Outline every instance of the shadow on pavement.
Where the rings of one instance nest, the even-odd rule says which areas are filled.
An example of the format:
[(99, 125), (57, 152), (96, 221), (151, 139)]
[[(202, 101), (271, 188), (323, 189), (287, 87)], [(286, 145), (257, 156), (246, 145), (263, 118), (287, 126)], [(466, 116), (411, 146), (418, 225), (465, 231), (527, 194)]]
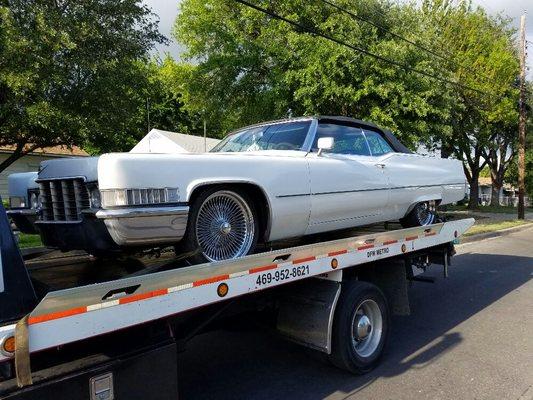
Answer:
[[(464, 254), (454, 257), (454, 266), (450, 268), (450, 278), (437, 280), (435, 284), (416, 283), (410, 290), (412, 316), (394, 317), (392, 321), (392, 330), (382, 363), (375, 371), (363, 376), (354, 376), (336, 369), (325, 362), (314, 352), (259, 330), (242, 332), (217, 331), (199, 336), (192, 341), (185, 352), (179, 356), (179, 383), (182, 399), (321, 399), (333, 393), (351, 395), (371, 384), (378, 378), (397, 376), (412, 368), (422, 369), (462, 342), (460, 332), (448, 332), (456, 326), (530, 280), (533, 273), (532, 258), (515, 256), (484, 254)], [(435, 268), (427, 273), (438, 277), (440, 270)]]

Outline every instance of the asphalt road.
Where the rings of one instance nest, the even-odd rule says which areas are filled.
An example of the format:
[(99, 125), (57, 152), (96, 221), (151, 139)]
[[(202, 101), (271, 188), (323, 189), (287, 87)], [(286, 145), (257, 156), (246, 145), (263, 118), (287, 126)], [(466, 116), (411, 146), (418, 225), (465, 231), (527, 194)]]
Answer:
[[(533, 399), (533, 228), (502, 237), (459, 246), (447, 280), (440, 278), (435, 284), (417, 283), (410, 290), (412, 315), (408, 317), (394, 317), (390, 339), (381, 364), (375, 371), (363, 376), (353, 376), (329, 365), (314, 352), (257, 329), (237, 332), (217, 331), (196, 337), (180, 357), (179, 374), (180, 395), (182, 399), (367, 399)], [(441, 277), (441, 271), (436, 268), (426, 274)]]

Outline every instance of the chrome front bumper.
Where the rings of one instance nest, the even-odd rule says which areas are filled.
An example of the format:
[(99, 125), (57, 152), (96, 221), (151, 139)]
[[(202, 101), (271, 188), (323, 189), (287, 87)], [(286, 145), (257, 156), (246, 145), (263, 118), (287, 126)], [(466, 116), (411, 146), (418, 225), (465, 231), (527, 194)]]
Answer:
[(172, 207), (135, 207), (119, 209), (103, 209), (96, 212), (96, 217), (103, 220), (111, 237), (118, 245), (123, 246), (155, 245), (162, 243), (175, 243), (182, 239), (186, 231), (189, 210), (189, 206), (174, 206)]

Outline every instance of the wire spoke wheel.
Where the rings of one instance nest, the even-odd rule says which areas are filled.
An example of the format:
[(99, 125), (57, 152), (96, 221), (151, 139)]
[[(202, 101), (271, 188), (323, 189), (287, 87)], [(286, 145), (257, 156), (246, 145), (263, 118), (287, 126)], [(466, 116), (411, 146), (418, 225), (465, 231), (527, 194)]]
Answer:
[(415, 210), (416, 216), (417, 219), (420, 226), (424, 226), (432, 224), (435, 218), (435, 214), (432, 211), (428, 202), (424, 202), (417, 205)]
[(383, 325), (382, 315), (378, 305), (374, 300), (368, 299), (360, 304), (353, 316), (352, 321), (352, 345), (355, 352), (361, 357), (369, 357), (375, 352), (379, 345), (381, 340)]
[(255, 224), (253, 212), (243, 198), (236, 193), (229, 191), (218, 191), (206, 198), (199, 209), (196, 221), (196, 238), (204, 257), (210, 261), (216, 261), (236, 258), (248, 254), (253, 244), (255, 232)]

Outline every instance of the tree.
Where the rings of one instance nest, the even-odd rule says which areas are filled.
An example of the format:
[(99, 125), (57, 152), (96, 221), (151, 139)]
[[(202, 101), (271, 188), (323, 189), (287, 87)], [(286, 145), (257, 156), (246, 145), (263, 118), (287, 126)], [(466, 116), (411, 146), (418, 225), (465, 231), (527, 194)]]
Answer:
[(516, 153), (517, 125), (503, 126), (494, 125), (493, 128), (495, 131), (491, 138), (487, 150), (485, 148), (484, 157), (490, 170), (490, 175), (492, 184), (491, 203), (492, 206), (500, 206), (500, 192), (503, 186), (506, 173), (512, 162), (516, 161), (515, 157)]
[[(186, 68), (185, 92), (198, 111), (207, 114), (212, 124), (219, 124), (221, 130), (228, 130), (247, 124), (270, 119), (313, 114), (331, 114), (352, 116), (373, 121), (396, 132), (403, 141), (415, 148), (418, 143), (428, 141), (430, 136), (445, 132), (449, 127), (444, 124), (449, 113), (449, 92), (445, 93), (428, 77), (382, 62), (341, 45), (295, 29), (287, 23), (273, 19), (261, 13), (230, 0), (219, 1), (183, 0), (174, 28), (174, 35), (186, 48), (186, 58), (196, 61), (197, 65)], [(405, 42), (399, 42), (390, 35), (320, 2), (311, 3), (301, 0), (278, 2), (259, 0), (255, 2), (305, 26), (311, 27), (346, 42), (431, 73), (437, 67), (432, 59)], [(335, 2), (346, 7), (355, 13), (373, 18), (380, 16), (379, 23), (388, 29), (410, 35), (417, 17), (410, 8), (397, 6), (377, 0), (355, 2), (344, 0)]]
[(190, 112), (186, 105), (181, 89), (182, 76), (181, 71), (182, 67), (168, 55), (164, 59), (154, 58), (148, 61), (138, 61), (137, 66), (141, 72), (142, 83), (133, 86), (129, 91), (130, 102), (135, 106), (124, 118), (122, 125), (116, 127), (116, 131), (106, 141), (93, 141), (85, 146), (93, 153), (128, 151), (153, 128), (189, 134), (204, 134), (200, 116)]
[[(422, 15), (428, 28), (426, 33), (434, 38), (430, 41), (438, 48), (446, 50), (446, 54), (452, 62), (446, 66), (453, 80), (461, 85), (454, 89), (454, 105), (450, 114), (451, 135), (442, 138), (442, 148), (464, 162), (465, 173), (470, 185), (470, 208), (476, 208), (478, 204), (478, 179), (481, 171), (488, 163), (495, 172), (496, 185), (501, 185), (501, 175), (509, 165), (507, 150), (511, 144), (509, 135), (502, 132), (502, 127), (516, 125), (518, 116), (516, 107), (518, 91), (512, 86), (518, 73), (518, 58), (513, 45), (513, 30), (509, 28), (509, 20), (499, 16), (491, 17), (481, 8), (474, 8), (469, 1), (459, 3), (443, 0), (426, 0), (422, 6)], [(500, 150), (502, 145), (505, 149), (501, 158)]]
[(78, 146), (90, 143), (99, 148), (114, 140), (117, 133), (125, 131), (131, 116), (138, 108), (138, 98), (134, 94), (146, 86), (146, 77), (143, 65), (138, 61), (147, 59), (148, 52), (154, 44), (164, 42), (165, 38), (159, 34), (154, 16), (148, 7), (135, 0), (89, 0), (82, 2), (71, 0), (41, 1), (32, 0), (1, 0), (0, 8), (0, 146), (13, 146), (14, 152), (0, 167), (0, 171), (25, 154), (37, 148), (57, 145)]

